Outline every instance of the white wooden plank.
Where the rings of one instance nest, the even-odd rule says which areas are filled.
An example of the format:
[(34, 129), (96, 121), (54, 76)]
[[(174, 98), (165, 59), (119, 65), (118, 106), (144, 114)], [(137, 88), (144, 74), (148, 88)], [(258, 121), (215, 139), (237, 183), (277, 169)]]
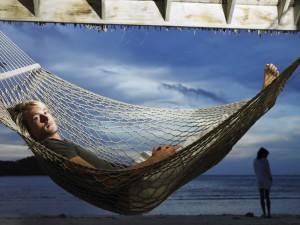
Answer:
[(85, 0), (74, 0), (70, 1), (66, 0), (53, 0), (49, 1), (43, 0), (40, 6), (40, 14), (42, 14), (44, 20), (52, 22), (59, 21), (63, 23), (89, 23), (93, 24), (102, 21), (101, 17), (100, 4), (102, 3), (96, 0), (92, 1), (95, 3), (94, 10), (91, 5)]
[(24, 18), (28, 19), (33, 18), (34, 18), (34, 9), (28, 9), (24, 4), (25, 3), (26, 5), (26, 2), (23, 2), (23, 5), (22, 3), (17, 0), (1, 0), (0, 3), (0, 19), (3, 20), (21, 20)]
[(298, 2), (295, 2), (294, 9), (294, 19), (295, 17), (294, 21), (296, 26), (297, 24), (300, 28), (300, 1), (296, 1)]
[(40, 0), (19, 0), (19, 2), (33, 14), (33, 15), (38, 16), (39, 16), (39, 4)]
[[(34, 2), (35, 11), (39, 16), (33, 14), (17, 0), (0, 0), (0, 20), (7, 21), (24, 21), (66, 23), (95, 24), (108, 24), (141, 25), (186, 27), (238, 29), (259, 29), (282, 30), (300, 30), (299, 25), (299, 5), (293, 4), (295, 0), (286, 0), (282, 7), (283, 15), (279, 25), (278, 21), (278, 8), (277, 6), (278, 0), (249, 0), (249, 6), (246, 0), (228, 0), (228, 10), (224, 10), (219, 0), (166, 0), (158, 2), (153, 0), (59, 0), (29, 0)], [(95, 7), (93, 8), (90, 3), (93, 3)], [(284, 7), (288, 7), (286, 11)]]
[[(104, 19), (105, 17), (105, 0), (86, 0), (86, 1), (93, 11), (98, 15), (100, 19)], [(84, 7), (84, 3), (81, 4), (76, 7), (80, 8)]]
[(101, 11), (102, 17), (100, 18), (105, 19), (106, 19), (106, 0), (101, 0)]
[(234, 10), (235, 4), (236, 4), (236, 0), (227, 0), (226, 9), (225, 7), (225, 12), (226, 20), (227, 24), (230, 24), (231, 23)]
[(278, 4), (278, 23), (281, 24), (282, 24), (282, 19), (287, 11), (290, 4), (290, 0), (280, 0)]
[(153, 23), (161, 22), (159, 23), (164, 22), (164, 18), (159, 9), (157, 5), (154, 1), (126, 1), (118, 0), (115, 0), (111, 1), (107, 1), (107, 20), (110, 21), (116, 20), (119, 21), (123, 20), (128, 22), (133, 21), (140, 21), (140, 25), (151, 25), (149, 24), (148, 24), (151, 20), (155, 22)]
[[(236, 4), (241, 5), (259, 5), (272, 6), (276, 6), (278, 5), (278, 1), (281, 1), (279, 0), (237, 0), (236, 3)], [(222, 0), (173, 0), (173, 2), (183, 2), (188, 3), (186, 2), (195, 3), (202, 3), (217, 4), (221, 4), (222, 2)]]
[(40, 4), (40, 0), (33, 0), (34, 8), (34, 13), (36, 17), (39, 17), (39, 12)]
[(165, 21), (169, 21), (170, 19), (170, 15), (172, 0), (164, 0), (165, 16), (164, 14), (165, 18)]
[[(171, 18), (173, 18), (172, 22), (181, 25), (186, 24), (184, 25), (194, 26), (198, 23), (201, 23), (202, 27), (212, 27), (240, 29), (259, 29), (282, 30), (280, 29), (295, 30), (295, 25), (290, 23), (293, 21), (293, 14), (289, 11), (287, 12), (286, 17), (286, 23), (282, 25), (278, 25), (277, 12), (277, 6), (270, 7), (266, 6), (258, 6), (235, 5), (234, 17), (232, 19), (231, 24), (227, 24), (220, 5), (207, 5), (207, 7), (196, 6), (187, 4), (183, 6), (179, 4), (177, 5), (174, 1), (172, 5), (172, 10)], [(186, 10), (179, 10), (183, 7)], [(172, 15), (175, 12), (176, 17)]]

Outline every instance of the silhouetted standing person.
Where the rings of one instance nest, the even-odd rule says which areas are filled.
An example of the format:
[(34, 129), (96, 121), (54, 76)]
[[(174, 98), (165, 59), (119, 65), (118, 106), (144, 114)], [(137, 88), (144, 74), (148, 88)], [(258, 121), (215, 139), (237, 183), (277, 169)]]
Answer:
[[(269, 152), (268, 150), (263, 147), (259, 149), (257, 153), (257, 157), (254, 159), (253, 164), (254, 169), (257, 180), (257, 184), (259, 189), (260, 197), (260, 202), (264, 217), (271, 217), (271, 208), (270, 195), (270, 191), (272, 184), (272, 177), (268, 159), (267, 159)], [(266, 205), (267, 207), (267, 214), (266, 211)]]

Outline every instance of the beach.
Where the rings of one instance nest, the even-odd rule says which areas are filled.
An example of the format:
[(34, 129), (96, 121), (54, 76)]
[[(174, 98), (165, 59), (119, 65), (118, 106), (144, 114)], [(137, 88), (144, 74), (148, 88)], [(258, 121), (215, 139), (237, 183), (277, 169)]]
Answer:
[(173, 225), (244, 225), (300, 225), (300, 176), (273, 176), (277, 183), (272, 192), (272, 218), (260, 218), (261, 212), (257, 190), (254, 176), (201, 176), (180, 189), (163, 202), (163, 203), (151, 211), (143, 215), (135, 216), (124, 216), (95, 207), (73, 196), (57, 186), (47, 176), (0, 177), (0, 192), (2, 196), (0, 200), (0, 225), (71, 225), (97, 225), (120, 225), (153, 225), (164, 225), (168, 224)]
[(282, 215), (275, 215), (271, 218), (251, 217), (243, 215), (207, 215), (185, 216), (140, 216), (112, 216), (90, 217), (66, 217), (64, 214), (52, 217), (46, 216), (35, 216), (31, 217), (17, 216), (0, 216), (0, 224), (11, 225), (58, 225), (62, 224), (67, 225), (74, 225), (78, 224), (83, 225), (151, 225), (167, 225), (165, 224), (174, 225), (211, 225), (300, 225), (300, 216)]

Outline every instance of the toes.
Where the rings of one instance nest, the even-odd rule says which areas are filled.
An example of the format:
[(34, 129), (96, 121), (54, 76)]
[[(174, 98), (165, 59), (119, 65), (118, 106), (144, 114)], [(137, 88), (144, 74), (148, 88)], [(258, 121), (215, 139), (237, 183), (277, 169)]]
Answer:
[(272, 64), (266, 64), (265, 66), (265, 70), (267, 73), (271, 73), (269, 74), (276, 77), (279, 75), (279, 72), (276, 66)]
[(272, 75), (276, 77), (279, 75), (279, 72), (276, 66), (272, 64)]

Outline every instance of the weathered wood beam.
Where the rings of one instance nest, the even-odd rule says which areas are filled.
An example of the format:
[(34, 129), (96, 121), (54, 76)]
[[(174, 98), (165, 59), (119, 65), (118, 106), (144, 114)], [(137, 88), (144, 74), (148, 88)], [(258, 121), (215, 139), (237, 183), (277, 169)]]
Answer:
[(170, 20), (170, 16), (171, 8), (172, 0), (164, 0), (164, 5), (165, 11), (164, 15), (165, 13), (164, 17), (165, 21), (169, 21)]
[(283, 18), (288, 9), (291, 0), (279, 0), (278, 5), (278, 23), (281, 24), (282, 24)]
[[(83, 24), (108, 25), (116, 25), (151, 26), (174, 27), (216, 28), (225, 29), (273, 30), (300, 31), (299, 20), (299, 1), (290, 0), (286, 0), (278, 7), (278, 0), (227, 0), (226, 4), (222, 5), (219, 0), (71, 0), (0, 0), (0, 21), (34, 22), (43, 23), (60, 23)], [(278, 12), (281, 12), (281, 24), (278, 23)]]
[(225, 4), (225, 6), (224, 11), (227, 24), (230, 24), (232, 20), (234, 10), (236, 2), (236, 0), (227, 0), (227, 4)]
[(39, 14), (40, 4), (40, 0), (35, 0), (33, 1), (34, 3), (34, 12), (35, 16), (37, 16), (38, 18)]
[(40, 0), (19, 0), (20, 3), (26, 8), (30, 11), (30, 13), (37, 17), (39, 16), (39, 10), (40, 4)]
[(87, 2), (98, 16), (99, 16), (100, 19), (105, 19), (105, 0), (86, 0)]
[[(173, 0), (153, 0), (154, 5), (155, 4), (157, 8), (157, 13), (158, 11), (161, 15), (161, 18), (165, 20), (163, 21), (169, 21), (170, 19), (171, 5)], [(144, 0), (145, 3), (147, 3), (150, 1), (148, 0)], [(126, 0), (131, 2), (133, 1), (131, 0)], [(147, 9), (149, 9), (148, 6)]]
[(102, 18), (101, 16), (102, 19), (106, 19), (106, 0), (101, 0), (102, 3), (101, 6)]
[(300, 1), (295, 1), (294, 10), (294, 17), (295, 25), (299, 25), (300, 27)]

